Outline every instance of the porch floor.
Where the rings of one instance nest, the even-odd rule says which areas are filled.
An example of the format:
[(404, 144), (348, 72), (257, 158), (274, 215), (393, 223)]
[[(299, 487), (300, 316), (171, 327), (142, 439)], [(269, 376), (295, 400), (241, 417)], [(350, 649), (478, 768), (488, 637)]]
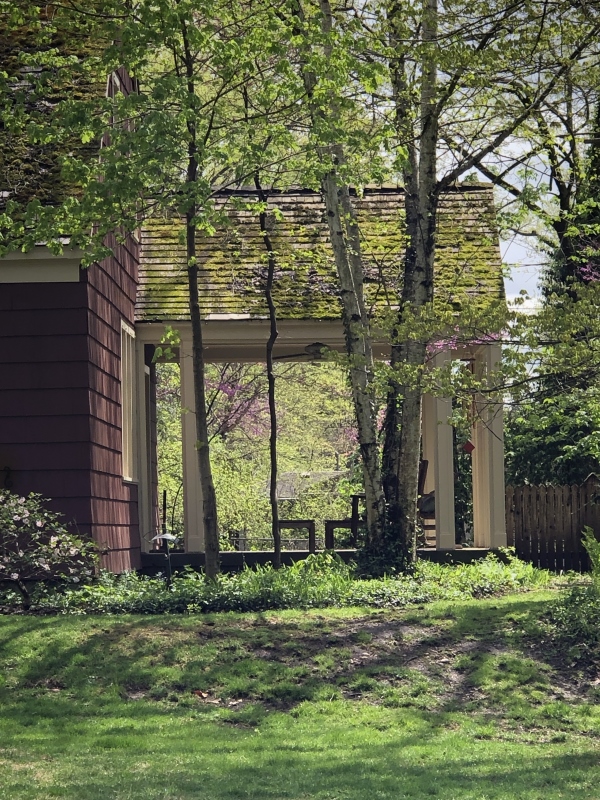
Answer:
[[(453, 550), (438, 550), (434, 548), (418, 548), (417, 552), (418, 558), (448, 564), (470, 563), (485, 556), (490, 552), (490, 548), (461, 548)], [(262, 550), (260, 551), (222, 551), (220, 557), (222, 570), (226, 572), (233, 572), (241, 570), (245, 566), (265, 565), (273, 561), (273, 551)], [(141, 571), (148, 574), (165, 571), (167, 564), (167, 558), (165, 552), (141, 553), (142, 564)], [(181, 569), (187, 566), (198, 568), (204, 566), (204, 553), (189, 553), (173, 552), (171, 556), (171, 565), (173, 570)], [(283, 565), (289, 565), (307, 558), (309, 554), (309, 550), (284, 550), (281, 555)], [(353, 560), (356, 556), (356, 549), (345, 549), (334, 551), (345, 561)]]

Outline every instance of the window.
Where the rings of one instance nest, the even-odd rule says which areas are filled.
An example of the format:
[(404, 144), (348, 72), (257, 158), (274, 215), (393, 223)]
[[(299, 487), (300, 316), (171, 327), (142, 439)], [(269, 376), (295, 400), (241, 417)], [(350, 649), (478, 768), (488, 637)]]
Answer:
[(122, 414), (122, 467), (123, 479), (132, 481), (136, 479), (136, 469), (134, 447), (135, 369), (135, 331), (123, 321), (121, 327), (121, 392)]

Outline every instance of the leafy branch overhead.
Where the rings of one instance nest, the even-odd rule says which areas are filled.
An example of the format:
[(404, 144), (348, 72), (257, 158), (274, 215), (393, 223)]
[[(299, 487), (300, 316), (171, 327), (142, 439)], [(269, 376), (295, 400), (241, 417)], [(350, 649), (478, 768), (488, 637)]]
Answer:
[[(598, 73), (597, 42), (600, 26), (590, 4), (558, 0), (551, 8), (539, 0), (408, 4), (379, 0), (342, 6), (309, 0), (276, 3), (217, 0), (95, 0), (86, 4), (18, 0), (0, 4), (6, 31), (2, 52), (0, 123), (2, 190), (0, 213), (0, 254), (46, 242), (55, 253), (69, 245), (83, 248), (85, 265), (107, 254), (107, 234), (124, 239), (141, 228), (144, 247), (166, 244), (172, 266), (149, 277), (140, 293), (141, 311), (166, 322), (191, 319), (197, 452), (211, 575), (218, 569), (218, 521), (211, 466), (202, 322), (225, 283), (241, 307), (225, 311), (252, 314), (269, 304), (272, 318), (342, 318), (367, 498), (368, 528), (376, 550), (391, 542), (390, 557), (410, 568), (414, 553), (422, 393), (437, 382), (449, 391), (452, 377), (427, 377), (432, 352), (450, 342), (490, 343), (520, 337), (506, 371), (516, 393), (569, 352), (583, 375), (587, 366), (584, 345), (595, 342), (594, 325), (572, 324), (559, 302), (530, 325), (524, 320), (507, 321), (496, 242), (496, 222), (557, 242), (570, 268), (580, 270), (585, 290), (593, 273), (594, 216), (574, 214), (583, 197), (585, 135), (593, 125)], [(376, 373), (373, 354), (377, 337), (391, 346), (391, 368)], [(291, 189), (315, 200), (310, 214), (279, 201)], [(386, 396), (383, 453), (377, 430), (377, 394), (382, 383)], [(479, 178), (494, 183), (504, 207), (497, 219)], [(469, 198), (477, 195), (485, 210), (478, 220), (463, 211)], [(369, 202), (396, 184), (395, 208)], [(475, 391), (464, 374), (458, 381), (462, 391)], [(581, 294), (577, 314), (594, 305)], [(576, 248), (586, 252), (583, 261), (572, 260)], [(530, 362), (533, 340), (540, 365)], [(252, 242), (243, 221), (257, 229)], [(596, 201), (588, 190), (587, 212)], [(551, 351), (542, 341), (556, 337)], [(265, 274), (270, 291), (263, 297)]]

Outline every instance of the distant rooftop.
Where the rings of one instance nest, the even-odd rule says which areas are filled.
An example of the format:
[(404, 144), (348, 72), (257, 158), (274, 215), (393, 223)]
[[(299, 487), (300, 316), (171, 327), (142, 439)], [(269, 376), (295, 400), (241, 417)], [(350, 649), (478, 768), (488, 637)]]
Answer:
[[(274, 298), (279, 319), (338, 320), (341, 314), (335, 265), (329, 244), (324, 205), (319, 193), (307, 190), (271, 193), (269, 219), (270, 234), (277, 252)], [(220, 192), (216, 199), (225, 212), (225, 221), (212, 236), (198, 232), (197, 254), (200, 271), (200, 306), (204, 318), (260, 318), (268, 315), (264, 294), (267, 265), (267, 256), (256, 212), (239, 206), (256, 200), (256, 193), (249, 189)], [(436, 258), (436, 285), (438, 295), (459, 306), (466, 296), (476, 296), (487, 302), (502, 299), (504, 292), (491, 184), (463, 184), (450, 189), (440, 201)], [(395, 306), (405, 247), (403, 189), (383, 186), (366, 188), (363, 195), (354, 199), (362, 239), (366, 300), (371, 307)], [(136, 312), (138, 321), (175, 321), (188, 319), (186, 256), (182, 220), (165, 218), (147, 221), (142, 229), (140, 279)]]

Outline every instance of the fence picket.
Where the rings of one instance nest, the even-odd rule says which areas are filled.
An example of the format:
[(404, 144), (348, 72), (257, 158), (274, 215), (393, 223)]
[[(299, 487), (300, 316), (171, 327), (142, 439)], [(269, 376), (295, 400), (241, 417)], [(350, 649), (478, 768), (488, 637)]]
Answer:
[(545, 486), (536, 486), (537, 501), (536, 512), (536, 522), (538, 530), (540, 557), (540, 566), (547, 569), (555, 569), (556, 563), (555, 543), (546, 523), (547, 517), (547, 492)]
[(507, 540), (514, 547), (519, 557), (538, 566), (554, 570), (584, 570), (588, 568), (587, 557), (581, 543), (581, 533), (585, 525), (589, 525), (600, 539), (600, 480), (592, 475), (582, 486), (507, 486), (506, 504)]
[(537, 517), (535, 504), (537, 487), (533, 486), (527, 486), (527, 508), (526, 523), (530, 531), (531, 555), (533, 562), (536, 566), (540, 566), (540, 547), (539, 524)]
[(572, 533), (573, 545), (577, 555), (577, 570), (583, 570), (587, 569), (586, 556), (582, 543), (582, 537), (583, 529), (586, 524), (587, 511), (592, 493), (587, 485), (575, 486), (576, 491), (573, 496), (573, 524)]
[(555, 558), (555, 568), (558, 570), (564, 569), (565, 548), (564, 539), (558, 534), (557, 519), (557, 510), (558, 504), (557, 487), (553, 486), (546, 487), (547, 494), (546, 513), (546, 528), (549, 538), (554, 542)]
[(505, 514), (507, 537), (507, 547), (514, 547), (516, 538), (515, 533), (514, 495), (514, 489), (511, 485), (506, 487), (505, 504)]

